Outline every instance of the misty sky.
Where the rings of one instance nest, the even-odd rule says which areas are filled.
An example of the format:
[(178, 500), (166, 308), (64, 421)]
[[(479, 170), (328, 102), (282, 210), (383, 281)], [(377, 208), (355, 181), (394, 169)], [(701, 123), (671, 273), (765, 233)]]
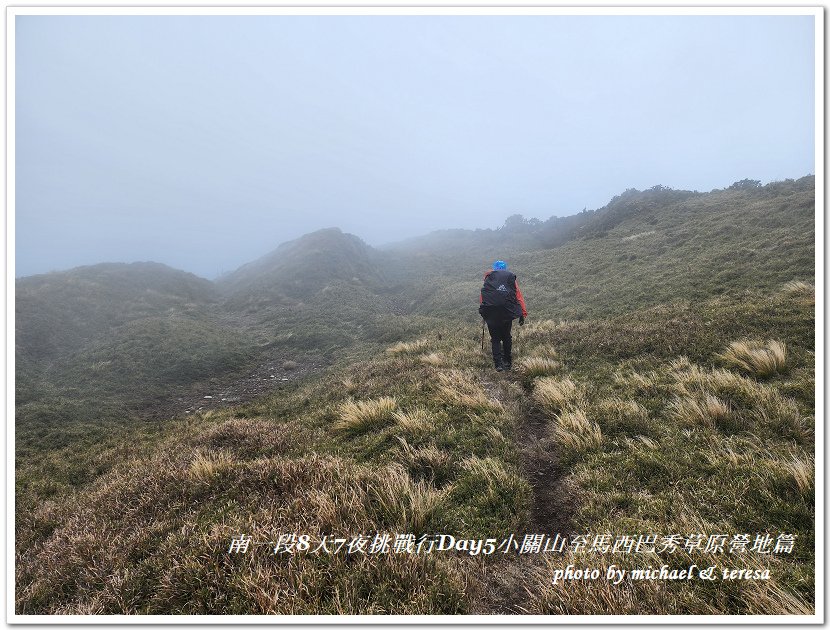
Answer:
[(815, 173), (813, 16), (732, 17), (506, 16), (317, 16), (242, 17), (20, 16), (16, 17), (16, 277), (105, 261), (154, 260), (213, 279), (309, 231), (335, 225), (376, 245), (444, 228), (496, 228), (512, 213), (543, 219), (600, 207), (626, 189), (657, 185), (707, 192), (747, 177), (765, 182)]

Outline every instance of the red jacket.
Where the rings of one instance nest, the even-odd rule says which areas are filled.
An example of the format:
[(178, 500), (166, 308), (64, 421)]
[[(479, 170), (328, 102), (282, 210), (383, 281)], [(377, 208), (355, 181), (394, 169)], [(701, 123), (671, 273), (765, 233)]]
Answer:
[[(520, 289), (518, 284), (518, 280), (516, 278), (515, 282), (516, 292), (516, 297), (519, 304), (521, 308), (523, 318), (526, 318), (528, 315), (525, 303)], [(484, 274), (484, 279), (486, 279), (492, 271), (492, 270)], [(482, 302), (482, 297), (480, 292), (480, 305)]]

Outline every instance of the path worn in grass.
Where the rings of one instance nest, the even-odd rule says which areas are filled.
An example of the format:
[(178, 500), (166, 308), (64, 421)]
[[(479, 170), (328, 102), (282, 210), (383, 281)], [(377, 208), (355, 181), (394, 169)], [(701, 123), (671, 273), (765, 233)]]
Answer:
[[(529, 518), (524, 529), (515, 533), (520, 544), (525, 534), (568, 535), (577, 498), (574, 490), (566, 480), (568, 473), (561, 465), (556, 451), (543, 445), (549, 420), (533, 401), (527, 388), (523, 386), (518, 374), (512, 371), (499, 373), (490, 368), (482, 372), (481, 383), (490, 397), (499, 400), (507, 411), (519, 419), (515, 437), (520, 455), (521, 471), (531, 486), (533, 497)], [(533, 583), (532, 577), (545, 563), (540, 554), (520, 554), (513, 552), (493, 559), (492, 568), (487, 571), (485, 598), (476, 605), (476, 614), (494, 614), (509, 615), (530, 613), (528, 602), (535, 597), (525, 586)]]

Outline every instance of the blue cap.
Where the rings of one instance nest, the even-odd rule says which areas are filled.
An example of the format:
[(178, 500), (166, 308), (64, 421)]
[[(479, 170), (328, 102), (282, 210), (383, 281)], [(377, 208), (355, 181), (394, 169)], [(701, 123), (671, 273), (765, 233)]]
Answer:
[(507, 265), (504, 261), (500, 260), (498, 260), (493, 263), (493, 270), (502, 270), (507, 269)]

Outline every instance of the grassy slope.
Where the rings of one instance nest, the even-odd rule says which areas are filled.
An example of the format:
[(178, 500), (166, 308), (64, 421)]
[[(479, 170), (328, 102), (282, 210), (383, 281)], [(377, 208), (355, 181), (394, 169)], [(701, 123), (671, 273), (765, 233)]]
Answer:
[[(17, 518), (19, 612), (364, 613), (457, 613), (489, 611), (492, 573), (510, 575), (517, 562), (533, 596), (518, 594), (509, 603), (540, 613), (774, 613), (807, 611), (812, 604), (813, 308), (812, 292), (802, 289), (739, 300), (724, 298), (685, 307), (661, 307), (595, 323), (601, 332), (586, 336), (584, 323), (539, 322), (521, 331), (521, 356), (553, 359), (544, 374), (501, 378), (499, 401), (483, 384), (494, 376), (471, 331), (443, 328), (440, 337), (404, 345), (305, 385), (292, 395), (173, 424), (155, 445), (127, 447), (120, 465), (71, 498), (39, 502)], [(392, 554), (376, 558), (316, 555), (274, 556), (262, 545), (245, 557), (225, 553), (232, 536), (245, 532), (260, 542), (273, 541), (279, 533), (350, 534), (447, 532), (462, 536), (498, 537), (527, 527), (533, 492), (522, 473), (517, 435), (531, 406), (543, 410), (549, 419), (533, 448), (559, 457), (566, 484), (578, 490), (572, 531), (626, 533), (787, 531), (799, 535), (796, 554), (751, 562), (772, 567), (774, 580), (716, 585), (644, 583), (629, 587), (550, 585), (550, 566), (499, 554), (484, 561), (450, 553), (419, 556)], [(717, 356), (732, 340), (745, 337), (784, 339), (790, 352), (785, 373), (761, 380), (726, 366)], [(599, 428), (599, 441), (581, 440), (578, 427), (557, 435), (563, 412), (581, 412)], [(730, 411), (714, 418), (695, 417), (682, 402), (703, 399), (708, 392), (723, 401)], [(541, 393), (546, 384), (568, 379), (577, 387), (559, 408)], [(679, 554), (650, 559), (649, 565), (705, 562), (706, 556)], [(660, 330), (660, 344), (645, 338), (642, 332)], [(555, 567), (581, 559), (554, 560)]]
[(477, 249), (433, 251), (423, 263), (445, 279), (437, 291), (423, 291), (416, 297), (417, 309), (434, 314), (472, 313), (482, 275), (494, 258), (505, 258), (517, 274), (532, 317), (585, 318), (617, 314), (678, 299), (697, 300), (724, 293), (734, 294), (744, 289), (773, 289), (792, 279), (812, 280), (815, 256), (814, 227), (814, 196), (811, 177), (788, 186), (774, 184), (755, 190), (727, 190), (706, 194), (680, 193), (676, 191), (629, 191), (592, 216), (579, 232), (582, 236), (552, 250), (513, 243), (509, 234), (505, 234), (501, 246), (484, 241)]
[[(798, 542), (793, 556), (715, 556), (694, 552), (640, 558), (620, 556), (603, 558), (602, 567), (612, 563), (628, 568), (666, 564), (679, 569), (694, 563), (704, 566), (771, 568), (770, 582), (719, 582), (709, 586), (644, 583), (631, 590), (602, 586), (551, 587), (549, 569), (542, 569), (535, 579), (540, 595), (530, 609), (540, 613), (711, 614), (715, 613), (800, 614), (811, 610), (814, 594), (814, 312), (813, 295), (809, 289), (796, 289), (763, 296), (756, 294), (741, 299), (723, 298), (688, 306), (661, 307), (589, 325), (571, 323), (538, 330), (528, 342), (555, 345), (565, 366), (554, 382), (567, 377), (576, 384), (576, 392), (559, 408), (546, 400), (539, 380), (528, 388), (551, 414), (550, 448), (558, 447), (570, 467), (569, 477), (582, 494), (573, 520), (579, 529), (599, 533), (751, 533), (796, 533)], [(745, 338), (785, 340), (788, 349), (787, 366), (783, 373), (763, 378), (736, 368), (719, 356), (732, 341)], [(602, 431), (599, 445), (557, 434), (563, 416), (579, 410)], [(561, 562), (582, 560), (577, 553)]]

